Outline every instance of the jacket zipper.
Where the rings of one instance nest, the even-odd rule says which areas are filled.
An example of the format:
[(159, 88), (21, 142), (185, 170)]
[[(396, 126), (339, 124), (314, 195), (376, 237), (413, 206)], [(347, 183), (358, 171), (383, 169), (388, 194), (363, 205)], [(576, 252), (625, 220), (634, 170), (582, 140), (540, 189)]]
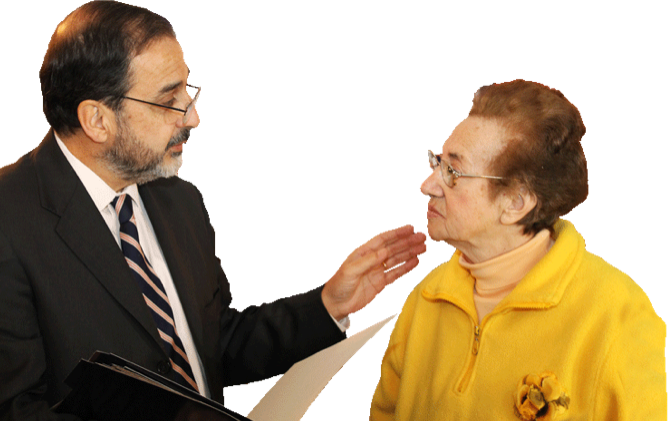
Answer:
[(469, 358), (468, 365), (463, 377), (456, 390), (460, 393), (464, 391), (468, 386), (477, 357), (480, 347), (480, 343), (481, 327), (477, 325), (474, 325), (474, 340), (471, 352), (472, 355)]

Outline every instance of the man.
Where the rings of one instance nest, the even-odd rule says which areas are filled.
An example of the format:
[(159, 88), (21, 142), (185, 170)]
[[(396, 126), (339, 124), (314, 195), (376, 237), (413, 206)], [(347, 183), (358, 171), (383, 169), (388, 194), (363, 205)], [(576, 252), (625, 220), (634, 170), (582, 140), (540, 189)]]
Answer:
[(295, 362), (342, 339), (347, 315), (367, 305), (384, 286), (416, 267), (418, 254), (425, 252), (425, 237), (408, 226), (377, 236), (351, 254), (331, 280), (311, 292), (239, 312), (231, 308), (229, 284), (214, 252), (214, 234), (201, 196), (195, 187), (175, 176), (181, 164), (181, 153), (192, 129), (199, 125), (196, 103), (201, 89), (190, 84), (181, 48), (168, 21), (148, 10), (115, 2), (90, 2), (70, 14), (55, 30), (40, 73), (45, 114), (52, 127), (40, 146), (15, 164), (0, 170), (0, 327), (0, 419), (59, 419), (49, 409), (69, 392), (63, 380), (80, 359), (100, 350), (120, 355), (222, 402), (224, 386), (254, 381), (282, 373)]

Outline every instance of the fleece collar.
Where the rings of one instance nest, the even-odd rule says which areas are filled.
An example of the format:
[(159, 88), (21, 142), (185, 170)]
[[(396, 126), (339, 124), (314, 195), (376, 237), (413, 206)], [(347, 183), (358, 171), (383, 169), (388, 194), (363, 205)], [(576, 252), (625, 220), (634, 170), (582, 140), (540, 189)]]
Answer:
[[(557, 305), (561, 299), (568, 285), (573, 279), (580, 265), (585, 252), (585, 244), (583, 238), (569, 221), (559, 220), (554, 225), (556, 240), (549, 252), (535, 265), (510, 293), (497, 306), (492, 313), (496, 313), (509, 308), (542, 309)], [(475, 307), (473, 300), (473, 291), (475, 280), (467, 269), (463, 268), (459, 263), (461, 253), (458, 249), (449, 261), (436, 268), (425, 280), (422, 294), (425, 299), (436, 301), (448, 301), (464, 310), (475, 319), (477, 319)]]

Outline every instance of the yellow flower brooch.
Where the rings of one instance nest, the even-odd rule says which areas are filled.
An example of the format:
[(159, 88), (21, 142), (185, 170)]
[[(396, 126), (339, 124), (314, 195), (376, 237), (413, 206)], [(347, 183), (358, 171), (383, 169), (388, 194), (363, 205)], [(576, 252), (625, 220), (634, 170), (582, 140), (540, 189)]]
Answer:
[(553, 420), (568, 409), (570, 403), (570, 399), (565, 390), (556, 379), (556, 375), (551, 372), (544, 372), (539, 375), (530, 374), (521, 379), (515, 393), (515, 413), (522, 421), (549, 421)]

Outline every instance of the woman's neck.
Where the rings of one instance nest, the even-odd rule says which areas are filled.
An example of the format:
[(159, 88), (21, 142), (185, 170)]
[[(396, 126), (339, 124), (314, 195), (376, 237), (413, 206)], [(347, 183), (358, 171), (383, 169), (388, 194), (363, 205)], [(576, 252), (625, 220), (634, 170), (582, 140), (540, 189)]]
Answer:
[(533, 238), (516, 248), (486, 261), (474, 263), (467, 259), (463, 253), (459, 260), (460, 264), (471, 272), (472, 276), (476, 279), (476, 290), (479, 294), (492, 293), (500, 289), (505, 289), (511, 285), (516, 284), (545, 256), (554, 242), (550, 236), (550, 232), (546, 229), (538, 233)]

